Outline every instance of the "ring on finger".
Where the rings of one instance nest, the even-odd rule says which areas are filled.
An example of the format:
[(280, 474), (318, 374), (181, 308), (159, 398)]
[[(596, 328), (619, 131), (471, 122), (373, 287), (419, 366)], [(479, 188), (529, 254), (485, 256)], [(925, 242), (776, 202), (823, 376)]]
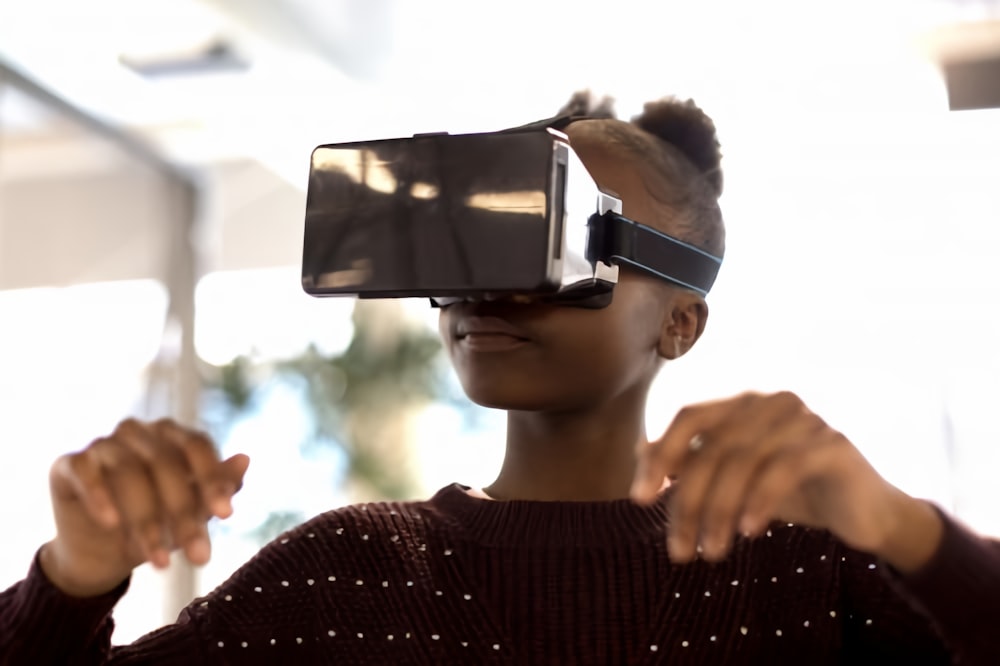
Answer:
[(699, 451), (704, 447), (705, 441), (703, 436), (700, 432), (691, 438), (688, 443), (688, 448), (690, 452), (695, 453)]

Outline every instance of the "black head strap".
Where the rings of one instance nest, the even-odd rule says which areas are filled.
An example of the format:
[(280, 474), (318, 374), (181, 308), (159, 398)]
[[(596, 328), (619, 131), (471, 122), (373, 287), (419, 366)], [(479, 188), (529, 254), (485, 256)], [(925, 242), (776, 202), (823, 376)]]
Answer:
[(716, 279), (722, 260), (690, 244), (614, 213), (594, 214), (589, 220), (590, 233), (588, 241), (587, 260), (600, 260), (606, 263), (628, 265), (697, 292), (704, 296), (708, 294)]

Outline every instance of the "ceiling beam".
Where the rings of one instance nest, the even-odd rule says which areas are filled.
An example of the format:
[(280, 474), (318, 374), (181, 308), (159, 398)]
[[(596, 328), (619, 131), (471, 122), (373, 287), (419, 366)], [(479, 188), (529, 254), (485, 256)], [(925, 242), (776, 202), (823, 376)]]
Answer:
[(0, 92), (5, 85), (15, 87), (28, 94), (77, 123), (87, 130), (108, 140), (134, 158), (183, 184), (194, 187), (196, 182), (191, 174), (163, 157), (159, 152), (144, 141), (125, 130), (109, 124), (80, 108), (46, 88), (24, 73), (0, 58)]

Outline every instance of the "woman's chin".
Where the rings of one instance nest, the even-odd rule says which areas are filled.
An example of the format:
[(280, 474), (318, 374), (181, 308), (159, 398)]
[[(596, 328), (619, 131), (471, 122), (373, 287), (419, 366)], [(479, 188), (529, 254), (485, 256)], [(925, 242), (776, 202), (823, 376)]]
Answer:
[(474, 391), (466, 389), (466, 394), (473, 403), (485, 408), (509, 411), (530, 412), (565, 412), (578, 410), (581, 405), (578, 397), (559, 395), (540, 395), (537, 391), (533, 392), (522, 391), (518, 392), (489, 390)]
[(467, 394), (471, 401), (477, 405), (485, 408), (509, 411), (540, 411), (546, 409), (547, 405), (543, 401), (527, 400), (523, 397), (505, 396), (501, 396), (493, 394), (485, 395), (473, 395)]
[(570, 386), (549, 380), (552, 373), (536, 373), (530, 377), (518, 376), (513, 378), (510, 373), (459, 373), (458, 377), (466, 395), (473, 403), (486, 408), (513, 411), (538, 412), (566, 412), (577, 411), (599, 403), (604, 396), (601, 387), (585, 382), (577, 382)]
[(517, 390), (512, 387), (507, 387), (503, 390), (495, 384), (476, 386), (464, 386), (465, 393), (472, 402), (485, 408), (513, 411), (538, 411), (554, 408), (556, 401), (526, 390)]

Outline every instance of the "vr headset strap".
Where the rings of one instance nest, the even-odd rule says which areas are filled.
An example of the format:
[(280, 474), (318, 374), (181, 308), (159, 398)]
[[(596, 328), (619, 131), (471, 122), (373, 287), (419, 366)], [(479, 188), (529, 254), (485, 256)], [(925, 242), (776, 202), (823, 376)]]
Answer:
[(693, 290), (706, 296), (714, 283), (722, 260), (696, 247), (614, 213), (592, 215), (588, 222), (590, 231), (588, 239), (587, 260), (628, 265), (653, 274), (661, 278)]
[[(599, 260), (609, 263), (627, 264), (699, 293), (704, 296), (708, 294), (716, 279), (722, 260), (696, 247), (617, 214), (612, 212), (592, 215), (589, 221), (590, 232), (587, 251), (589, 261)], [(531, 131), (550, 128), (560, 131), (573, 122), (590, 117), (578, 114), (557, 116), (501, 131), (507, 133)]]

